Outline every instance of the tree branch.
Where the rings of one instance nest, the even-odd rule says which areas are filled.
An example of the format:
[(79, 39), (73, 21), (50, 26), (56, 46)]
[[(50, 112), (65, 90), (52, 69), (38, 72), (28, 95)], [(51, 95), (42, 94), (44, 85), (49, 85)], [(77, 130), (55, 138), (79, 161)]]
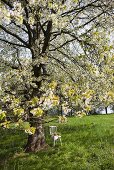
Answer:
[(57, 50), (61, 48), (67, 44), (77, 39), (74, 38), (72, 39), (67, 41), (61, 45), (55, 48), (49, 50), (49, 51), (53, 51)]
[(74, 83), (75, 81), (75, 80), (71, 74), (70, 75), (70, 70), (68, 70), (68, 69), (65, 64), (65, 63), (58, 59), (52, 56), (53, 57), (49, 56), (50, 59), (54, 59), (56, 63), (53, 64), (56, 65), (57, 65), (57, 62), (59, 64), (59, 68), (65, 72), (71, 79)]
[(3, 3), (7, 5), (11, 8), (13, 8), (13, 5), (8, 1), (10, 0), (1, 0)]
[(21, 42), (27, 47), (28, 47), (28, 46), (27, 42), (26, 42), (17, 35), (14, 33), (13, 33), (5, 28), (4, 26), (0, 25), (0, 28), (6, 32), (7, 33), (19, 40)]
[(1, 39), (0, 37), (0, 41), (7, 43), (11, 45), (22, 47), (27, 48), (29, 47), (24, 46), (24, 45), (11, 42), (7, 40)]
[(79, 27), (79, 28), (83, 28), (84, 27), (93, 21), (97, 18), (101, 16), (104, 12), (105, 11), (102, 12), (96, 16), (91, 19), (87, 22), (80, 26)]
[(96, 0), (92, 2), (87, 4), (88, 5), (82, 6), (78, 8), (75, 7), (75, 8), (65, 12), (60, 15), (63, 17), (69, 14), (70, 15), (74, 12), (78, 11), (76, 12), (81, 11), (82, 11), (88, 7), (92, 6), (92, 4), (93, 4), (99, 1), (100, 0)]
[(13, 24), (20, 29), (21, 29), (28, 34), (28, 31), (19, 25), (17, 25), (13, 20), (12, 22)]
[(46, 53), (45, 52), (48, 46), (50, 40), (52, 27), (52, 21), (48, 21), (47, 28), (45, 32), (45, 36), (44, 43), (42, 49), (42, 53)]

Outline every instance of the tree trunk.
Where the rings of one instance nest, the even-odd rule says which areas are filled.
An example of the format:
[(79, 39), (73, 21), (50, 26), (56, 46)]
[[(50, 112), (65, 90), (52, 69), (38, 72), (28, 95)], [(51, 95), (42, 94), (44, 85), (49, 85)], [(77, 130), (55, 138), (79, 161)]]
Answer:
[(41, 118), (38, 118), (37, 122), (36, 129), (35, 133), (32, 135), (28, 135), (28, 139), (27, 144), (25, 148), (25, 151), (28, 152), (35, 152), (45, 148), (46, 147), (45, 138), (44, 129), (42, 125), (42, 121)]
[(107, 115), (108, 113), (108, 107), (105, 107), (105, 111)]
[[(50, 38), (51, 34), (52, 25), (52, 21), (48, 21), (47, 27), (45, 31), (44, 29), (44, 40), (43, 45), (40, 50), (40, 32), (40, 28), (38, 32), (36, 31), (38, 30), (34, 30), (34, 38), (32, 40), (31, 51), (32, 55), (33, 67), (32, 72), (33, 70), (33, 78), (37, 79), (35, 80), (32, 82), (35, 83), (36, 86), (34, 87), (32, 87), (32, 91), (31, 98), (35, 97), (35, 96), (40, 98), (42, 94), (41, 93), (40, 89), (44, 80), (44, 78), (42, 77), (47, 75), (46, 66), (45, 64), (39, 63), (34, 63), (35, 60), (39, 60), (40, 63), (41, 61), (40, 57), (43, 56), (41, 57), (45, 56), (46, 51), (48, 48)], [(41, 117), (36, 119), (37, 123), (35, 123), (36, 130), (34, 134), (28, 136), (28, 140), (25, 149), (26, 152), (34, 152), (38, 151), (42, 149), (46, 146), (45, 138), (44, 129), (42, 125), (42, 121)], [(33, 115), (30, 115), (30, 110), (29, 113), (29, 117), (31, 125), (32, 127), (34, 124), (34, 120)], [(38, 80), (38, 79), (40, 76), (40, 80)]]
[[(25, 152), (36, 152), (40, 150), (45, 148), (46, 144), (45, 139), (44, 129), (42, 123), (42, 119), (41, 117), (37, 118), (37, 119), (33, 117), (34, 116), (30, 113), (31, 107), (28, 112), (29, 117), (28, 118), (29, 123), (30, 121), (31, 126), (35, 127), (36, 129), (34, 134), (30, 135), (28, 135), (28, 138), (27, 143), (25, 147)], [(42, 79), (39, 81), (36, 80), (32, 82), (35, 83), (36, 87), (32, 87), (32, 92), (30, 97), (31, 99), (35, 97), (36, 97), (40, 98), (41, 96), (40, 87), (41, 89), (42, 83)], [(33, 64), (33, 81), (34, 79), (35, 78), (39, 78), (42, 74), (42, 69), (41, 64), (39, 65), (35, 64), (34, 66)], [(32, 54), (33, 55), (32, 58), (34, 62), (34, 59), (39, 59), (39, 55), (38, 48), (37, 46), (34, 46), (34, 50)]]

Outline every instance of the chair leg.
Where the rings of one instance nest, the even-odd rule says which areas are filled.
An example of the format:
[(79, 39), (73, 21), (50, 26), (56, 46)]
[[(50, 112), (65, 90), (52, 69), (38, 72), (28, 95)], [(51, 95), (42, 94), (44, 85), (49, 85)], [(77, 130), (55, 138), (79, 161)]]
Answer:
[(62, 147), (62, 144), (61, 137), (59, 138), (61, 145)]
[(54, 141), (54, 147), (55, 145), (55, 139)]

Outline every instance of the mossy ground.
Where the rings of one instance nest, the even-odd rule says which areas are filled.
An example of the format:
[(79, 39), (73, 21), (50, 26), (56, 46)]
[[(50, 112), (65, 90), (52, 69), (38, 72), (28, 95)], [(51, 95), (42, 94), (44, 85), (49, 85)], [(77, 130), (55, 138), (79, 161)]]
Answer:
[[(74, 117), (68, 118), (67, 124), (58, 124), (55, 120), (49, 124), (45, 124), (45, 128), (46, 140), (49, 146), (46, 150), (43, 150), (37, 153), (24, 153), (23, 147), (26, 143), (27, 137), (28, 136), (21, 131), (13, 130), (0, 130), (1, 135), (0, 136), (0, 170), (114, 170), (114, 114), (109, 115), (88, 116), (81, 118)], [(49, 125), (55, 125), (58, 127), (58, 131), (61, 133), (62, 139), (62, 145), (61, 147), (59, 141), (55, 147), (53, 147), (53, 143), (49, 134)]]

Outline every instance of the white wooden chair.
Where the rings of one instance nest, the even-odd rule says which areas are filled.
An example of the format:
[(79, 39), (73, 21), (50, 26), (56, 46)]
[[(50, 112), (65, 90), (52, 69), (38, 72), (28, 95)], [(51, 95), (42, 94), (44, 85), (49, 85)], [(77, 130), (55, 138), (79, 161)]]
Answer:
[(54, 144), (53, 144), (55, 147), (56, 142), (59, 140), (62, 146), (61, 135), (58, 135), (57, 132), (57, 126), (49, 126), (50, 132), (51, 137), (52, 136)]
[(50, 135), (54, 135), (52, 134), (57, 133), (57, 126), (49, 126)]

